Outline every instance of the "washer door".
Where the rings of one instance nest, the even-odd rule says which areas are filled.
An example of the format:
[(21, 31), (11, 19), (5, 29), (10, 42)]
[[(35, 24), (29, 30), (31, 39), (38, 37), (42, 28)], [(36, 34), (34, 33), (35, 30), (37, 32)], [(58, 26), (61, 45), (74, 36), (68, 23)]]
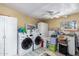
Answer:
[(32, 46), (33, 42), (31, 38), (25, 38), (22, 42), (22, 44), (21, 45), (24, 50), (27, 50), (28, 49)]
[(35, 40), (35, 44), (38, 45), (40, 44), (42, 40), (40, 36), (37, 36)]

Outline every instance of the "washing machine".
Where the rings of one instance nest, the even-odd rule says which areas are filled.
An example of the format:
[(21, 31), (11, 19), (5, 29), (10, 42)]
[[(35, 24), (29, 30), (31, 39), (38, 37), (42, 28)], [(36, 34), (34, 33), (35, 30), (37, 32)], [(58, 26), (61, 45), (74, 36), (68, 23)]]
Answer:
[(32, 51), (33, 47), (32, 35), (29, 35), (29, 36), (25, 33), (18, 33), (18, 55), (22, 56), (26, 54), (27, 54)]

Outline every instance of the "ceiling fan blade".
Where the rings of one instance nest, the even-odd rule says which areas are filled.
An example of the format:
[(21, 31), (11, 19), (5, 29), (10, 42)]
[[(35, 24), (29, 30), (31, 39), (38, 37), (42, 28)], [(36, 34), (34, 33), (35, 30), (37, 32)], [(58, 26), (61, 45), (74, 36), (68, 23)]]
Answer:
[(60, 14), (59, 13), (61, 12), (57, 12), (52, 15)]

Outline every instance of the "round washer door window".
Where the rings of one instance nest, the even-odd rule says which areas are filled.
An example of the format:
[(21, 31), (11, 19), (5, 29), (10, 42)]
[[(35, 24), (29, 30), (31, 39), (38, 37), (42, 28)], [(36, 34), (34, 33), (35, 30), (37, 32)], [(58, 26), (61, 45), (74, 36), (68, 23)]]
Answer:
[(40, 36), (37, 36), (35, 40), (35, 44), (38, 45), (40, 44), (42, 40)]
[(32, 46), (32, 42), (33, 43), (31, 38), (25, 38), (22, 42), (22, 44), (21, 45), (24, 50), (28, 49)]

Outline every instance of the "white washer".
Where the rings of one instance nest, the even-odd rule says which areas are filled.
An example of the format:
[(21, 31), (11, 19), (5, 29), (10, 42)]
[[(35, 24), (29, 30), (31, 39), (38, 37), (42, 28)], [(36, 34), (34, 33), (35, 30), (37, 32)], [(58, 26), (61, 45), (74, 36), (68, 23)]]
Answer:
[(29, 36), (28, 38), (26, 33), (19, 33), (18, 36), (19, 36), (18, 39), (18, 55), (22, 56), (32, 51), (33, 46), (33, 42), (31, 37)]

